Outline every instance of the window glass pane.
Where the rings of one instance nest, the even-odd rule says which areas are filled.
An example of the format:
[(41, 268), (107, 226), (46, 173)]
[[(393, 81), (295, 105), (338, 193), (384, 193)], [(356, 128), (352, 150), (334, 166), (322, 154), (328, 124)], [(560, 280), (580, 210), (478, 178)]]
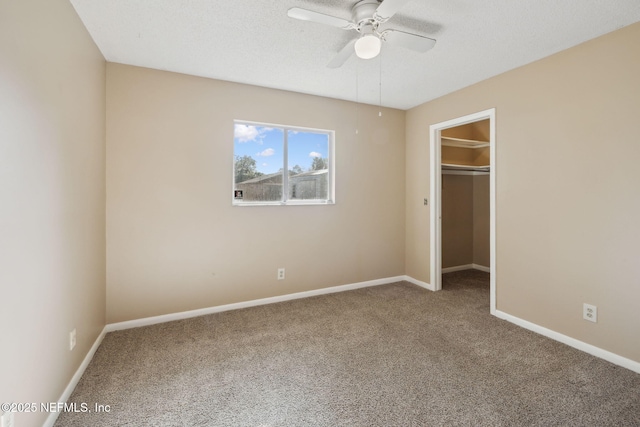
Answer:
[(325, 133), (318, 133), (295, 130), (288, 130), (288, 160), (289, 186), (288, 195), (290, 200), (307, 200), (328, 199), (329, 177), (329, 135)]
[(234, 185), (235, 200), (247, 202), (270, 201), (282, 201), (283, 183), (284, 135), (282, 129), (236, 123), (234, 130), (234, 155), (235, 161), (234, 172), (235, 176)]

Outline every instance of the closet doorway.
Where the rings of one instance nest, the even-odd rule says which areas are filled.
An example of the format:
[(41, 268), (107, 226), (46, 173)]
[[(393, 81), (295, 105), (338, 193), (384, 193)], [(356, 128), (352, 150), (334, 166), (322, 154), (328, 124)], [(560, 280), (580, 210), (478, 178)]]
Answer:
[[(490, 314), (496, 313), (496, 161), (495, 108), (483, 111), (430, 126), (430, 192), (431, 196), (430, 219), (430, 258), (431, 283), (435, 291), (442, 290), (442, 272), (465, 268), (474, 268), (484, 271), (490, 272)], [(448, 217), (443, 226), (443, 206)], [(480, 194), (488, 192), (488, 200)], [(472, 215), (475, 207), (478, 215)], [(443, 236), (447, 238), (443, 246)], [(478, 194), (473, 190), (474, 186)]]

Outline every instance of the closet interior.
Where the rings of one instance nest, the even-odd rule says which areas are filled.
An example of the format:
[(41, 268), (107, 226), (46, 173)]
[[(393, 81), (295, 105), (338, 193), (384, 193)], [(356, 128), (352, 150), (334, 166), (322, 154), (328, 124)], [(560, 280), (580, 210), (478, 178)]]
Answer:
[(473, 268), (488, 272), (490, 264), (490, 182), (489, 178), (490, 166), (489, 119), (441, 130), (441, 154), (442, 188), (441, 192), (442, 226), (442, 273), (459, 270)]

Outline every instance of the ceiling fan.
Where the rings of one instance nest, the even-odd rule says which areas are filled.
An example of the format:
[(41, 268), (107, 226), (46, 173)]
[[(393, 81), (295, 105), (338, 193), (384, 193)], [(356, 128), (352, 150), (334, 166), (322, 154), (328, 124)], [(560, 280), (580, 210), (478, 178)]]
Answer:
[(354, 30), (360, 33), (360, 37), (352, 40), (326, 65), (330, 68), (337, 68), (343, 65), (355, 51), (357, 56), (363, 59), (375, 58), (380, 52), (382, 42), (407, 48), (422, 53), (431, 49), (437, 41), (427, 37), (392, 29), (379, 30), (379, 26), (387, 21), (410, 0), (361, 0), (352, 7), (352, 21), (301, 8), (290, 8), (287, 14), (291, 18), (319, 23), (347, 30)]

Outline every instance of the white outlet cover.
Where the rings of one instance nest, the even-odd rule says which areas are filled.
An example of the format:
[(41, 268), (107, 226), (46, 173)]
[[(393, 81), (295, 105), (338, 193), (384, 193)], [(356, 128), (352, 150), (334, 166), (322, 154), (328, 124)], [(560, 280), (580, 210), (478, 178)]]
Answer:
[(69, 335), (69, 343), (70, 351), (73, 350), (76, 344), (76, 329), (75, 329), (71, 331)]
[(583, 306), (583, 319), (596, 323), (597, 321), (597, 308), (596, 306), (584, 303)]

